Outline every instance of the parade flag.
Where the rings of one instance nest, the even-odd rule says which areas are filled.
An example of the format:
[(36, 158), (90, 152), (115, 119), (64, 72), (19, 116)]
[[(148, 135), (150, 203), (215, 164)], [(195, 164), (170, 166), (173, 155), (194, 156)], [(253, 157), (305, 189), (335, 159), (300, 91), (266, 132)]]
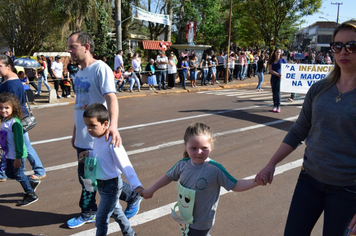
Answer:
[(132, 9), (132, 14), (135, 19), (143, 20), (157, 23), (161, 24), (170, 25), (169, 15), (159, 14), (150, 12), (143, 9), (135, 6), (133, 4)]
[(325, 78), (333, 69), (333, 65), (313, 64), (281, 64), (281, 92), (285, 92), (306, 94), (312, 84), (320, 80)]

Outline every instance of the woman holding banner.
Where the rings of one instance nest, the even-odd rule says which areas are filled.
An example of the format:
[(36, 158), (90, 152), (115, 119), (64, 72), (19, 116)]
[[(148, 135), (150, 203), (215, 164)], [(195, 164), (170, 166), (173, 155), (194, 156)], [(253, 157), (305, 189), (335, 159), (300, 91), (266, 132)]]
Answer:
[(356, 23), (350, 21), (343, 23), (335, 29), (331, 48), (335, 55), (334, 59), (335, 65), (333, 71), (324, 79), (313, 84), (306, 95), (301, 112), (297, 120), (293, 125), (280, 146), (269, 162), (256, 177), (257, 184), (266, 184), (272, 182), (276, 166), (280, 162), (298, 147), (301, 142), (305, 141), (306, 147), (301, 170), (290, 207), (284, 234), (290, 236), (303, 236), (310, 235), (313, 228), (320, 216), (324, 212), (323, 236), (345, 235), (356, 235), (356, 181), (356, 147), (354, 143), (356, 139), (356, 53)]
[(273, 53), (269, 62), (269, 71), (271, 74), (271, 85), (273, 96), (273, 108), (268, 111), (278, 113), (282, 110), (280, 108), (281, 100), (280, 88), (281, 80), (281, 64), (286, 63), (287, 63), (286, 59), (282, 58), (282, 53), (281, 49), (277, 48), (276, 48)]

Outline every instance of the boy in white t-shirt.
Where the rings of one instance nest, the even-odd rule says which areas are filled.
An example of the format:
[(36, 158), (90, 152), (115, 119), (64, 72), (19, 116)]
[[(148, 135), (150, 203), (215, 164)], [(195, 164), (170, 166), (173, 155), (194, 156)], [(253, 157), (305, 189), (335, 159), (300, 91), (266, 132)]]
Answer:
[(123, 184), (121, 176), (122, 172), (126, 179), (130, 184), (131, 188), (139, 193), (143, 191), (142, 185), (138, 178), (123, 146), (115, 147), (115, 144), (110, 144), (111, 138), (106, 142), (105, 135), (106, 131), (109, 125), (109, 112), (103, 104), (98, 103), (94, 103), (87, 107), (83, 114), (84, 123), (86, 124), (89, 133), (94, 139), (93, 150), (81, 152), (79, 155), (79, 161), (84, 161), (84, 157), (95, 157), (97, 162), (96, 167), (96, 176), (98, 191), (101, 197), (98, 209), (96, 213), (96, 223), (97, 231), (96, 235), (106, 235), (107, 233), (110, 217), (113, 217), (120, 227), (123, 235), (135, 235), (134, 231), (131, 227), (129, 221), (125, 215), (119, 202), (119, 197), (121, 193)]

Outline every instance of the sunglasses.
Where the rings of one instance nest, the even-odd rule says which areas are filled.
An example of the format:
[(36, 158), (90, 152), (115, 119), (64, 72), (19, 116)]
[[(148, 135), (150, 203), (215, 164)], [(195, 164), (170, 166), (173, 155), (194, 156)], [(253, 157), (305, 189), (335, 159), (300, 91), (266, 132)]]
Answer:
[(331, 42), (330, 44), (331, 48), (334, 53), (341, 53), (343, 46), (347, 52), (352, 53), (356, 53), (356, 41), (351, 41), (344, 44), (340, 42)]

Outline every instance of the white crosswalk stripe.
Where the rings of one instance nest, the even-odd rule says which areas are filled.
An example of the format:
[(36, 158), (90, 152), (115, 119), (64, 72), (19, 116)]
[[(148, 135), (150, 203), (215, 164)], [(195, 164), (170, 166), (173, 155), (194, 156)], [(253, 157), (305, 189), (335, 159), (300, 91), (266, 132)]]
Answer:
[[(201, 94), (212, 95), (220, 96), (235, 97), (238, 99), (241, 99), (255, 101), (261, 101), (270, 103), (272, 100), (272, 94), (270, 89), (265, 90), (260, 92), (254, 90), (240, 89), (226, 89), (222, 90), (206, 91), (197, 92)], [(288, 103), (293, 104), (293, 103), (302, 104), (304, 100), (304, 96), (300, 97), (297, 99), (292, 103), (288, 101), (288, 98), (290, 98), (290, 93), (281, 93), (282, 103), (282, 105), (287, 105)]]

